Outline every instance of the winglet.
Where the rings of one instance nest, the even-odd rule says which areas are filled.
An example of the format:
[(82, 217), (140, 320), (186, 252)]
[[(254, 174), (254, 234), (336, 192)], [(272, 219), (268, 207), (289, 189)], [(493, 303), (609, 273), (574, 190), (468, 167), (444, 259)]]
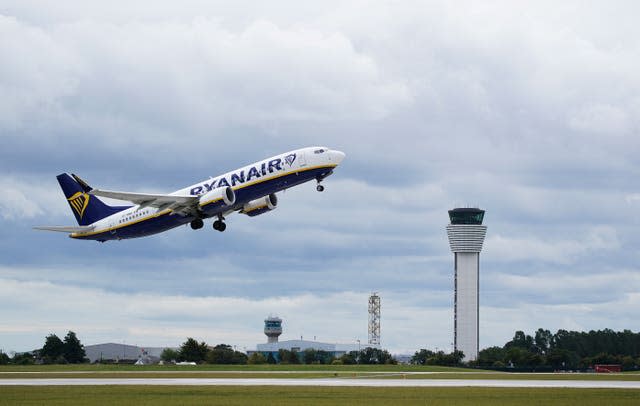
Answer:
[(82, 188), (86, 194), (92, 190), (92, 187), (89, 186), (88, 183), (75, 174), (72, 173), (71, 175)]

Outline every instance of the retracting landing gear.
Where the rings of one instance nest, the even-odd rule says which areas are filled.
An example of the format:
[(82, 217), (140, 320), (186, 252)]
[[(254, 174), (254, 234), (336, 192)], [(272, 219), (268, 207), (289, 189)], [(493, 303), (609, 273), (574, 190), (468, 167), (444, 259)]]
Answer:
[(218, 220), (217, 220), (213, 222), (213, 228), (218, 231), (221, 232), (225, 231), (226, 227), (226, 225), (224, 221), (224, 217), (220, 216), (219, 215)]
[(323, 192), (325, 189), (323, 185), (321, 183), (324, 179), (325, 178), (331, 174), (333, 172), (328, 172), (330, 173), (318, 175), (316, 178), (317, 183), (316, 190), (319, 192)]
[(190, 225), (193, 230), (201, 229), (203, 227), (204, 223), (202, 219), (196, 219), (192, 221), (191, 221)]

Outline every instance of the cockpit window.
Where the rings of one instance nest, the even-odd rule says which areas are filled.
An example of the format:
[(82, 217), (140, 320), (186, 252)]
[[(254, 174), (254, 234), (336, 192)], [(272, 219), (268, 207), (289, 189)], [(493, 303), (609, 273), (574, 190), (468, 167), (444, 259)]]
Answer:
[(317, 149), (319, 150), (315, 150), (314, 153), (316, 154), (320, 154), (325, 152), (325, 149)]

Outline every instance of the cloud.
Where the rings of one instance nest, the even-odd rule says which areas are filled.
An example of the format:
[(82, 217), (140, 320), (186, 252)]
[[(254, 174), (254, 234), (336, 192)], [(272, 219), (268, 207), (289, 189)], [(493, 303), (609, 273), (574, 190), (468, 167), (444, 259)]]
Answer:
[[(34, 281), (22, 282), (11, 279), (2, 279), (0, 285), (3, 308), (9, 311), (0, 326), (4, 335), (28, 334), (33, 338), (26, 343), (6, 340), (2, 345), (14, 348), (29, 345), (36, 349), (48, 333), (64, 334), (69, 329), (75, 331), (85, 344), (107, 341), (137, 342), (146, 345), (178, 345), (189, 335), (212, 344), (224, 342), (250, 349), (265, 339), (262, 333), (263, 319), (271, 313), (277, 314), (284, 319), (284, 332), (281, 339), (311, 338), (326, 342), (355, 343), (358, 338), (364, 344), (367, 339), (367, 293), (347, 290), (328, 295), (304, 294), (268, 297), (261, 299), (227, 296), (203, 296), (161, 295), (138, 293), (117, 293), (96, 289)], [(410, 341), (397, 332), (396, 327), (414, 337), (421, 334), (419, 330), (408, 331), (406, 321), (415, 322), (422, 318), (448, 316), (449, 309), (430, 310), (411, 307), (400, 297), (396, 298), (384, 297), (386, 309), (383, 318), (383, 335), (389, 348), (411, 348)], [(12, 298), (9, 292), (22, 291), (20, 299)]]
[(584, 131), (604, 134), (615, 135), (626, 134), (630, 132), (633, 128), (629, 115), (627, 112), (616, 106), (604, 105), (585, 106), (581, 111), (576, 112), (569, 120), (569, 124), (570, 128), (580, 131)]
[[(291, 334), (352, 340), (365, 330), (362, 301), (369, 291), (381, 290), (383, 306), (383, 344), (397, 350), (449, 346), (452, 332), (452, 257), (446, 239), (447, 208), (469, 204), (485, 208), (488, 233), (481, 259), (482, 343), (504, 344), (514, 328), (586, 328), (634, 326), (631, 315), (615, 307), (633, 304), (634, 271), (638, 262), (637, 201), (639, 95), (636, 5), (539, 2), (526, 8), (507, 2), (429, 2), (378, 3), (365, 1), (317, 3), (279, 2), (266, 4), (189, 1), (182, 3), (70, 1), (52, 9), (28, 0), (5, 5), (0, 25), (0, 92), (7, 96), (0, 101), (0, 188), (5, 191), (0, 232), (0, 273), (15, 290), (37, 292), (59, 310), (68, 304), (79, 307), (74, 315), (50, 320), (35, 298), (6, 291), (2, 319), (16, 309), (34, 328), (19, 320), (2, 325), (13, 342), (37, 346), (50, 329), (82, 328), (84, 341), (131, 340), (177, 343), (187, 334), (234, 344), (260, 342), (264, 306), (287, 316)], [(325, 183), (327, 191), (317, 194), (312, 183), (281, 193), (278, 210), (260, 217), (230, 216), (226, 233), (182, 227), (150, 238), (103, 244), (75, 241), (58, 234), (35, 233), (29, 227), (34, 224), (74, 224), (53, 176), (71, 170), (103, 189), (168, 192), (265, 157), (305, 145), (325, 145), (346, 151), (347, 159)], [(296, 312), (313, 314), (321, 330)], [(105, 306), (86, 305), (95, 297)]]
[[(85, 344), (114, 341), (153, 346), (177, 346), (190, 335), (212, 344), (227, 343), (248, 349), (265, 340), (262, 333), (263, 319), (271, 313), (284, 318), (284, 332), (281, 339), (312, 338), (325, 342), (355, 343), (358, 338), (365, 344), (367, 337), (367, 290), (342, 290), (327, 294), (306, 293), (256, 298), (234, 296), (159, 294), (135, 292), (116, 292), (43, 281), (24, 281), (3, 277), (0, 281), (0, 303), (6, 312), (0, 330), (5, 336), (4, 349), (27, 349), (41, 346), (45, 336), (52, 332), (62, 336), (69, 329), (75, 331)], [(488, 301), (486, 292), (481, 294), (481, 346), (503, 345), (518, 328), (530, 333), (539, 327), (553, 329), (568, 329), (627, 328), (634, 318), (638, 297), (634, 290), (640, 282), (633, 271), (610, 275), (596, 275), (584, 278), (570, 276), (544, 275), (528, 278), (505, 275), (500, 277), (501, 283), (519, 296), (538, 287), (551, 295), (564, 296), (574, 290), (583, 292), (564, 302), (528, 301), (511, 301), (505, 306)], [(382, 292), (382, 340), (385, 347), (396, 353), (411, 353), (421, 347), (449, 349), (452, 336), (452, 291), (448, 292), (435, 300), (443, 305), (428, 305), (439, 292), (426, 290), (390, 291)], [(603, 296), (597, 292), (604, 290), (612, 291), (621, 280), (628, 286), (626, 293)], [(17, 291), (22, 292), (18, 298), (10, 293)], [(584, 301), (579, 298), (590, 297), (595, 300)]]
[[(504, 271), (491, 273), (483, 277), (485, 286), (492, 292), (509, 292), (519, 299), (511, 299), (511, 303), (526, 304), (570, 305), (578, 303), (591, 306), (610, 302), (634, 295), (640, 287), (640, 279), (634, 269), (626, 270), (607, 268), (606, 272), (594, 273), (586, 272), (580, 275), (564, 272), (563, 268), (553, 269), (540, 269), (535, 273), (520, 275)], [(506, 305), (505, 301), (486, 292), (488, 306)]]
[(633, 193), (635, 194), (631, 194), (627, 195), (625, 199), (627, 203), (632, 204), (632, 203), (640, 201), (640, 193)]
[(1, 110), (5, 119), (0, 121), (6, 131), (27, 128), (34, 124), (62, 126), (68, 134), (97, 131), (121, 143), (128, 139), (128, 132), (134, 129), (143, 140), (166, 137), (179, 128), (203, 136), (202, 130), (240, 123), (244, 125), (281, 121), (325, 121), (355, 115), (364, 119), (380, 119), (411, 99), (408, 87), (399, 80), (387, 76), (370, 56), (358, 52), (348, 38), (338, 32), (324, 32), (302, 26), (287, 28), (259, 19), (238, 31), (229, 31), (212, 19), (196, 18), (187, 23), (169, 22), (156, 23), (134, 22), (116, 24), (92, 21), (82, 21), (41, 28), (11, 17), (2, 16), (0, 25), (7, 36), (20, 38), (20, 42), (5, 42), (0, 53), (5, 61), (0, 87), (5, 92), (15, 96), (4, 99)]
[(65, 203), (61, 192), (53, 193), (48, 182), (33, 176), (20, 176), (2, 175), (0, 178), (0, 190), (2, 190), (3, 197), (0, 201), (0, 214), (4, 220), (18, 221), (46, 215), (54, 216), (68, 213), (64, 209), (67, 207)]
[(63, 98), (72, 94), (76, 85), (75, 76), (78, 72), (78, 62), (73, 54), (41, 28), (23, 24), (18, 19), (0, 14), (0, 32), (3, 37), (13, 39), (0, 42), (0, 56), (5, 61), (0, 68), (0, 90), (4, 96), (0, 104), (0, 135), (19, 130), (27, 121), (37, 126), (57, 113)]
[(503, 261), (510, 262), (531, 260), (564, 264), (574, 263), (579, 258), (594, 252), (608, 251), (612, 252), (619, 248), (620, 244), (615, 229), (608, 227), (597, 227), (590, 230), (578, 240), (556, 240), (515, 237), (506, 237), (499, 235), (489, 235), (486, 239), (484, 253), (491, 261)]

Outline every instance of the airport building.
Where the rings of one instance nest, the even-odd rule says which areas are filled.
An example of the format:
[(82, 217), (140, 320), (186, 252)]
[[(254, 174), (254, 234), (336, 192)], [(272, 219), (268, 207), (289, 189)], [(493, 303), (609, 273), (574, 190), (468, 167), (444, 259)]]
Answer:
[(267, 358), (271, 355), (275, 360), (279, 362), (279, 350), (287, 350), (301, 354), (308, 349), (313, 349), (317, 351), (325, 351), (330, 356), (337, 358), (352, 351), (358, 351), (366, 347), (374, 347), (379, 348), (379, 345), (361, 345), (358, 343), (349, 344), (333, 343), (325, 343), (317, 341), (303, 340), (304, 339), (279, 341), (279, 337), (282, 333), (282, 320), (278, 317), (270, 316), (264, 320), (264, 332), (268, 339), (268, 343), (257, 344), (256, 349), (247, 351), (247, 355), (251, 356), (255, 352), (260, 352)]
[(464, 361), (476, 360), (479, 352), (479, 257), (486, 234), (487, 227), (482, 224), (485, 211), (477, 208), (456, 208), (449, 211), (450, 224), (446, 227), (450, 248), (454, 255), (454, 349), (462, 351), (465, 355)]
[(138, 362), (145, 364), (157, 363), (163, 350), (168, 347), (145, 347), (143, 348), (138, 346), (115, 343), (100, 344), (84, 346), (86, 356), (91, 363), (98, 362), (118, 362), (131, 363)]

